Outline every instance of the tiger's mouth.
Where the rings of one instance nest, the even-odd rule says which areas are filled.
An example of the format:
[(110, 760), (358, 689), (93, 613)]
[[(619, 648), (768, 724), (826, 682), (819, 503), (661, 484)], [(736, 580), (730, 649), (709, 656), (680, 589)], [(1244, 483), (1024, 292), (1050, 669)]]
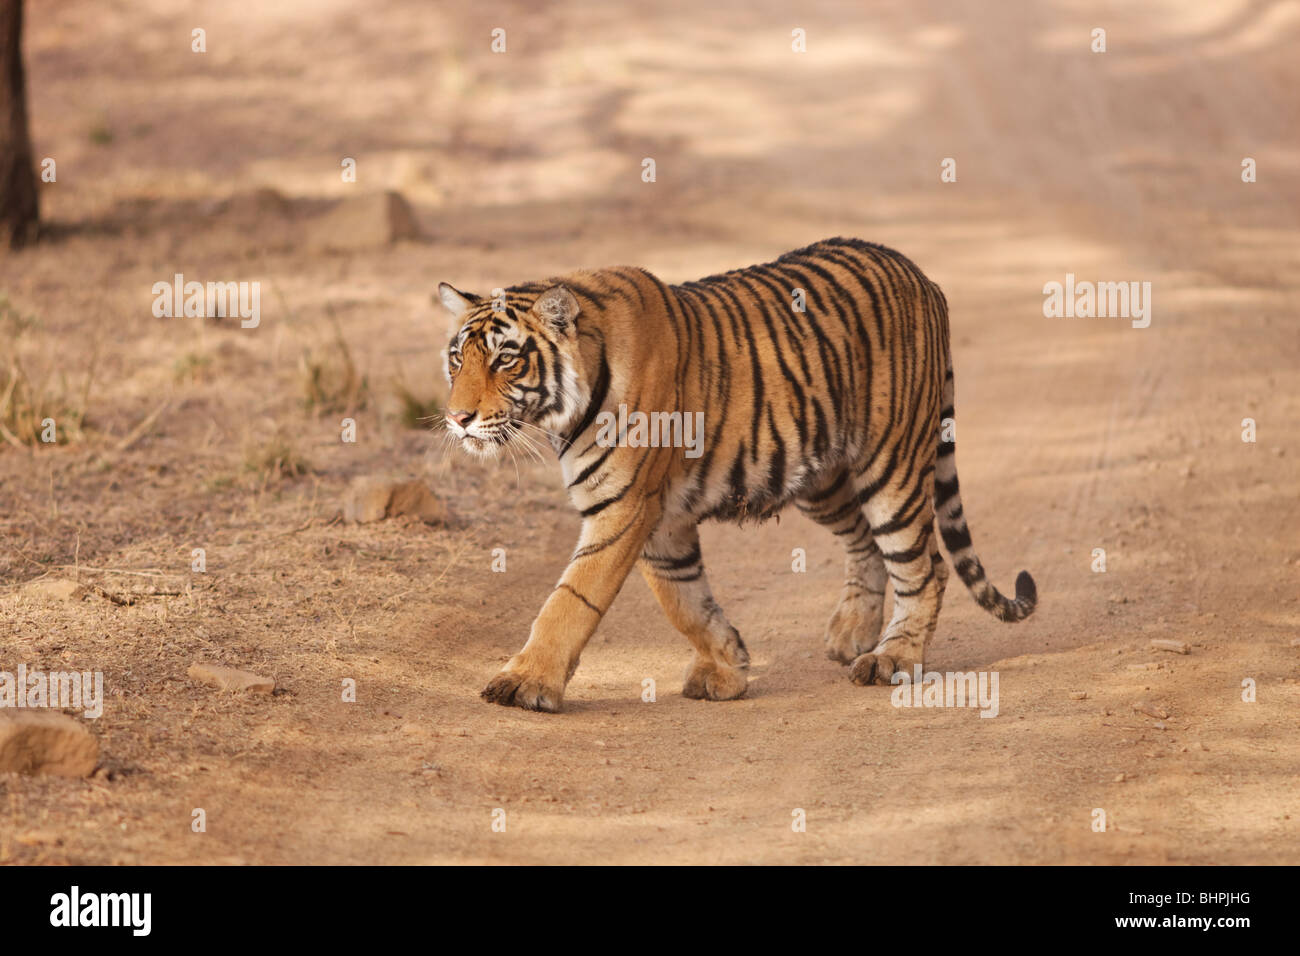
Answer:
[(489, 458), (497, 457), (505, 443), (505, 435), (495, 433), (489, 437), (482, 438), (467, 434), (461, 438), (461, 446), (468, 452), (478, 457)]
[(540, 461), (546, 449), (541, 437), (549, 433), (521, 417), (508, 414), (489, 422), (478, 422), (466, 428), (462, 428), (448, 420), (448, 425), (464, 451), (478, 458), (498, 458), (504, 449), (514, 455), (521, 455)]

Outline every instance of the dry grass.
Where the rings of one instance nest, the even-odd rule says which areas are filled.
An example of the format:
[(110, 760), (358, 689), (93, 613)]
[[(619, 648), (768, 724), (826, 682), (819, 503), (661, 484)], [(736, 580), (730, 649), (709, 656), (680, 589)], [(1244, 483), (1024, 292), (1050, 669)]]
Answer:
[(309, 348), (304, 349), (299, 362), (299, 376), (304, 410), (311, 415), (341, 414), (351, 415), (367, 406), (370, 396), (368, 379), (359, 372), (336, 316), (331, 308), (326, 306), (335, 335), (333, 341), (318, 353)]
[(243, 467), (245, 472), (253, 476), (256, 484), (262, 487), (273, 486), (284, 480), (300, 477), (312, 471), (310, 464), (299, 451), (296, 443), (288, 429), (277, 427), (271, 437), (261, 441), (251, 440), (245, 443), (243, 455)]
[[(41, 324), (35, 316), (26, 315), (12, 305), (7, 296), (0, 294), (0, 339), (7, 340), (11, 347), (0, 390), (0, 437), (9, 445), (20, 448), (30, 448), (45, 444), (61, 444), (81, 440), (98, 353), (92, 353), (90, 365), (81, 388), (75, 392), (65, 371), (48, 371), (39, 378), (31, 374), (18, 356), (18, 344), (26, 333), (40, 330)], [(52, 354), (52, 349), (44, 349), (44, 354)]]
[(195, 352), (189, 352), (177, 358), (173, 364), (173, 379), (178, 384), (195, 384), (208, 378), (211, 374), (213, 361), (211, 356)]

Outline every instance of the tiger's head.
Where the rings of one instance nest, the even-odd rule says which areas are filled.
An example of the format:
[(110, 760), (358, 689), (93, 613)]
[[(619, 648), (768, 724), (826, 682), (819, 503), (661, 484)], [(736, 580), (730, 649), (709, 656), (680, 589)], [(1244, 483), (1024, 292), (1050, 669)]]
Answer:
[(581, 392), (578, 382), (579, 359), (576, 323), (580, 302), (564, 285), (554, 285), (539, 294), (507, 291), (495, 299), (461, 292), (444, 282), (438, 286), (439, 298), (459, 325), (446, 350), (446, 371), (451, 388), (445, 414), (446, 427), (468, 452), (485, 457), (495, 456), (512, 441), (535, 446), (555, 438), (580, 410)]

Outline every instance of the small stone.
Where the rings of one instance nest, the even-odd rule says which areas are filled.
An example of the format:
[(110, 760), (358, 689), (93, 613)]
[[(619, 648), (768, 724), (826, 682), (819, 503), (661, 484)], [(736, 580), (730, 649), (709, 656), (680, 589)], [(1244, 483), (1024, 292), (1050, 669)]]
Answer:
[(1169, 639), (1154, 639), (1149, 642), (1153, 649), (1167, 651), (1185, 655), (1189, 653), (1189, 647), (1185, 642)]
[(424, 483), (419, 481), (410, 481), (392, 486), (390, 498), (387, 505), (387, 516), (393, 517), (406, 515), (416, 517), (428, 524), (444, 524), (448, 517), (448, 511), (444, 503), (432, 493)]
[(275, 687), (275, 680), (245, 671), (212, 664), (194, 663), (187, 669), (187, 675), (192, 679), (209, 685), (223, 691), (246, 692), (260, 694), (271, 694)]
[(1072, 700), (1086, 700), (1088, 696), (1087, 691), (1076, 691), (1074, 692), (1070, 692), (1069, 697)]
[(354, 480), (345, 493), (342, 510), (344, 519), (349, 522), (368, 523), (382, 520), (386, 515), (392, 495), (392, 486), (386, 482), (370, 477), (362, 477)]
[(99, 743), (88, 730), (71, 717), (54, 711), (16, 711), (0, 709), (0, 771), (75, 777), (87, 777), (94, 771), (99, 757)]
[(412, 208), (401, 194), (392, 190), (344, 199), (328, 212), (311, 222), (308, 228), (308, 243), (312, 248), (343, 251), (383, 247), (400, 240), (420, 238), (420, 231)]
[(1114, 778), (1114, 782), (1118, 783), (1123, 782), (1127, 779), (1125, 773), (1122, 772), (1117, 774)]

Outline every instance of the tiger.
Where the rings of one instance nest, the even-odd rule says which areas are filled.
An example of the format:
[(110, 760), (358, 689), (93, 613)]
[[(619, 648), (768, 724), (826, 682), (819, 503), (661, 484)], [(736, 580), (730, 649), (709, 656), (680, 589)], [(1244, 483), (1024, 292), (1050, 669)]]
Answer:
[[(667, 617), (694, 648), (681, 687), (685, 698), (730, 701), (746, 694), (750, 659), (746, 645), (713, 596), (703, 565), (698, 527), (703, 521), (761, 522), (791, 505), (841, 540), (845, 553), (845, 583), (822, 635), (828, 658), (848, 666), (854, 685), (886, 684), (924, 664), (950, 574), (933, 533), (936, 525), (958, 576), (979, 605), (1001, 621), (1019, 622), (1035, 611), (1038, 591), (1028, 571), (1018, 573), (1013, 599), (994, 588), (972, 546), (955, 467), (954, 384), (946, 298), (910, 259), (882, 245), (837, 236), (785, 254), (773, 261), (671, 286), (640, 267), (592, 269), (477, 295), (440, 282), (437, 297), (452, 316), (454, 332), (445, 352), (450, 393), (443, 414), (448, 433), (468, 453), (489, 458), (514, 444), (549, 445), (559, 463), (569, 501), (582, 519), (578, 541), (566, 568), (533, 621), (527, 641), (480, 693), (490, 703), (556, 713), (585, 646), (636, 565)], [(629, 440), (628, 409), (659, 413), (660, 432), (689, 415), (703, 424), (694, 455), (674, 441)], [(892, 590), (892, 616), (882, 629), (887, 592)]]

